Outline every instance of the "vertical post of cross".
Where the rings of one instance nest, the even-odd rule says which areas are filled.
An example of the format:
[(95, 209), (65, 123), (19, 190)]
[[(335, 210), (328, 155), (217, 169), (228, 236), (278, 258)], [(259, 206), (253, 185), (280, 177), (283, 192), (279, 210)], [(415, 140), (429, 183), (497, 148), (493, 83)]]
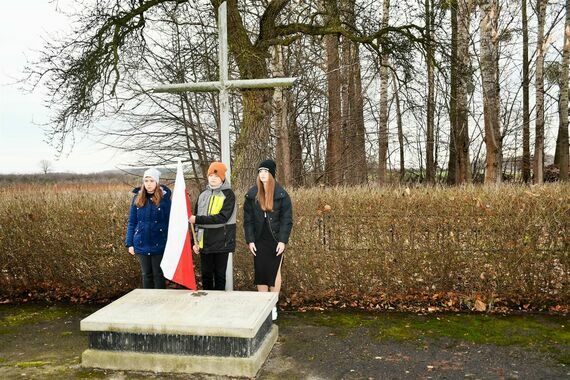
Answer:
[[(219, 93), (220, 121), (221, 159), (227, 168), (226, 180), (231, 184), (231, 162), (229, 125), (230, 121), (229, 112), (229, 93), (226, 83), (228, 80), (228, 51), (227, 28), (227, 4), (225, 1), (218, 7), (218, 25), (219, 31), (218, 35), (219, 43), (218, 51), (219, 61), (219, 75), (221, 86)], [(229, 291), (233, 290), (233, 252), (228, 253), (228, 259), (226, 271), (226, 283), (225, 290)]]
[(229, 122), (230, 124), (229, 109), (229, 93), (226, 82), (228, 81), (228, 51), (227, 28), (227, 4), (225, 1), (219, 6), (218, 13), (219, 41), (219, 73), (221, 85), (219, 92), (220, 122), (221, 146), (221, 160), (228, 168), (226, 179), (231, 182), (231, 164)]
[[(257, 89), (266, 88), (289, 87), (293, 85), (297, 78), (288, 77), (282, 78), (267, 78), (236, 80), (229, 79), (228, 47), (227, 28), (227, 2), (223, 1), (218, 8), (218, 17), (219, 51), (218, 55), (219, 63), (219, 81), (184, 83), (161, 85), (154, 86), (152, 90), (157, 93), (166, 92), (172, 93), (190, 91), (198, 92), (205, 91), (219, 91), (218, 95), (220, 112), (220, 130), (221, 160), (227, 167), (227, 172), (226, 179), (231, 182), (231, 173), (230, 134), (229, 128), (230, 122), (230, 116), (229, 93), (230, 89)], [(229, 253), (226, 277), (226, 290), (233, 290), (233, 254)]]

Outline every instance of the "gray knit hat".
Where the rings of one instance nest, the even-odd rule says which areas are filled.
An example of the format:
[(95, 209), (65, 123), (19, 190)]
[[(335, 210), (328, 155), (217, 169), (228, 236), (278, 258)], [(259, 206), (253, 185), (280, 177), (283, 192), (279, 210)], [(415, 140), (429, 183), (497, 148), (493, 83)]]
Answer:
[(151, 167), (144, 172), (143, 177), (143, 183), (145, 177), (149, 177), (153, 179), (158, 185), (160, 178), (160, 176), (161, 174), (159, 170), (153, 167)]

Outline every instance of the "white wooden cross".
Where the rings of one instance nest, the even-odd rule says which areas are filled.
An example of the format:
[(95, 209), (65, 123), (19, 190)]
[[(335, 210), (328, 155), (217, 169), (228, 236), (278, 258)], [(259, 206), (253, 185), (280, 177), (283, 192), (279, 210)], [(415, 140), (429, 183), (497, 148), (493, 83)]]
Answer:
[[(234, 89), (239, 89), (288, 87), (293, 85), (297, 78), (290, 77), (284, 78), (271, 78), (239, 80), (232, 80), (228, 78), (228, 54), (227, 31), (227, 5), (225, 1), (218, 7), (219, 57), (219, 81), (181, 83), (177, 84), (157, 85), (152, 88), (153, 92), (162, 93), (167, 92), (169, 93), (191, 91), (189, 92), (204, 92), (219, 91), (219, 97), (221, 140), (221, 160), (227, 167), (226, 181), (230, 181), (231, 176), (230, 141), (229, 126), (230, 122), (229, 105), (229, 90)], [(228, 265), (226, 275), (226, 290), (233, 290), (233, 273), (232, 254), (230, 253), (228, 260)]]

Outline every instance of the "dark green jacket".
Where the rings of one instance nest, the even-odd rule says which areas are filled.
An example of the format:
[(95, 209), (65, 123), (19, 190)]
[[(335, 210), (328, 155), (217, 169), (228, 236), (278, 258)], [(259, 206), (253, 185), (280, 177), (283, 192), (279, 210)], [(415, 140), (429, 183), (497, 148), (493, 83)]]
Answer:
[(201, 254), (235, 252), (236, 221), (236, 207), (235, 194), (225, 182), (221, 187), (217, 189), (208, 188), (200, 194), (195, 208), (197, 236), (198, 242), (201, 248)]

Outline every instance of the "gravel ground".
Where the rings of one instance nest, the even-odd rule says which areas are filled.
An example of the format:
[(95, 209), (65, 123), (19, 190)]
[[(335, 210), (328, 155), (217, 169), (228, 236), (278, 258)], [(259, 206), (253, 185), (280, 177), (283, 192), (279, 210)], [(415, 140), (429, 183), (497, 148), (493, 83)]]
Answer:
[(280, 338), (273, 350), (269, 359), (260, 372), (259, 378), (334, 379), (570, 379), (570, 367), (559, 363), (547, 355), (531, 351), (515, 346), (480, 345), (443, 338), (433, 339), (422, 339), (422, 343), (414, 342), (380, 341), (373, 336), (367, 328), (356, 328), (339, 332), (334, 328), (300, 324), (293, 321), (280, 329)]
[[(425, 337), (403, 340), (379, 339), (376, 329), (365, 324), (350, 327), (318, 324), (319, 317), (328, 313), (303, 313), (281, 312), (279, 318), (279, 340), (256, 378), (263, 379), (570, 379), (570, 366), (564, 364), (551, 352), (515, 345), (501, 345), (481, 344), (444, 337)], [(26, 378), (49, 379), (97, 378), (108, 379), (193, 379), (204, 380), (220, 378), (206, 375), (181, 375), (84, 369), (79, 366), (81, 352), (87, 348), (87, 336), (79, 331), (79, 321), (96, 310), (96, 307), (59, 306), (52, 307), (2, 305), (0, 312), (0, 379), (22, 379)], [(568, 335), (568, 326), (562, 326), (560, 333)], [(569, 353), (570, 347), (564, 346), (562, 350)], [(374, 318), (382, 318), (382, 314), (376, 313)]]

